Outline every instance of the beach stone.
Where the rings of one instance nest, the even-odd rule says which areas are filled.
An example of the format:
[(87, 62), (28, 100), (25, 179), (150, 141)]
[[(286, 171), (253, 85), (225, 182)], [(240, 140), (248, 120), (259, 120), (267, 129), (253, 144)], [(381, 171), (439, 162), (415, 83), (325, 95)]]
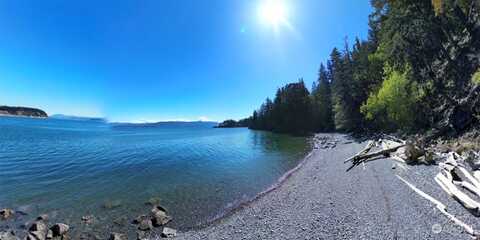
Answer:
[(37, 219), (38, 220), (48, 221), (48, 215), (46, 214), (42, 214), (38, 216)]
[(155, 205), (152, 209), (151, 212), (154, 214), (160, 211), (165, 212), (163, 213), (167, 213), (167, 210), (163, 207), (159, 205)]
[(153, 228), (152, 221), (150, 218), (144, 218), (146, 219), (142, 219), (138, 225), (138, 229), (142, 231), (148, 231), (152, 229)]
[(66, 235), (70, 227), (67, 225), (63, 223), (58, 223), (51, 227), (51, 231), (52, 231), (54, 237), (58, 236), (62, 236)]
[(3, 220), (5, 220), (13, 216), (16, 213), (11, 209), (6, 208), (1, 210), (0, 211), (0, 218)]
[(137, 240), (148, 240), (149, 238), (150, 237), (148, 232), (144, 231), (137, 231)]
[(109, 240), (127, 240), (127, 238), (125, 234), (118, 233), (112, 232), (114, 233), (111, 233)]
[(176, 236), (177, 232), (176, 230), (171, 228), (165, 227), (164, 227), (162, 231), (161, 237), (162, 236), (164, 238), (174, 238)]
[(48, 231), (48, 229), (47, 225), (44, 221), (40, 220), (35, 222), (30, 226), (29, 230), (30, 232), (34, 232), (36, 231), (44, 233), (44, 235), (46, 235)]
[(38, 231), (30, 231), (28, 234), (26, 239), (29, 240), (45, 240), (46, 238), (46, 232)]
[(150, 217), (146, 215), (141, 215), (137, 217), (132, 221), (133, 223), (134, 224), (139, 224), (145, 219), (150, 219)]
[(18, 240), (18, 239), (15, 234), (14, 231), (10, 230), (11, 231), (1, 231), (0, 234), (0, 240)]
[(94, 217), (93, 215), (86, 215), (88, 216), (83, 216), (81, 219), (83, 223), (88, 224), (89, 224), (93, 223)]
[(165, 211), (158, 211), (153, 214), (154, 215), (152, 221), (153, 219), (153, 224), (156, 226), (163, 226), (165, 225), (172, 220), (172, 217), (168, 216)]

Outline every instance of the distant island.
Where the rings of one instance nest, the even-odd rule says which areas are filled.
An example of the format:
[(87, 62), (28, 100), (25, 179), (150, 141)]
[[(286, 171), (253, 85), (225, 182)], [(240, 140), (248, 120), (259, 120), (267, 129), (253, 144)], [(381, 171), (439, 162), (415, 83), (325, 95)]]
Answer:
[(65, 120), (83, 121), (95, 121), (106, 122), (106, 119), (98, 117), (89, 117), (75, 116), (60, 114), (53, 114), (55, 115), (51, 115), (50, 118)]
[(231, 120), (226, 120), (223, 122), (218, 124), (215, 128), (238, 128), (249, 127), (250, 123), (250, 119), (246, 118), (248, 119), (244, 119), (237, 121), (230, 119)]
[(47, 118), (48, 116), (46, 112), (42, 110), (34, 108), (24, 107), (18, 107), (4, 106), (0, 106), (0, 115), (7, 116), (21, 116), (30, 117)]
[(141, 128), (148, 127), (159, 127), (166, 126), (173, 127), (177, 126), (178, 127), (199, 126), (215, 126), (219, 123), (215, 122), (207, 121), (161, 121), (159, 122), (135, 123), (121, 122), (110, 122), (110, 124), (114, 127), (143, 127)]

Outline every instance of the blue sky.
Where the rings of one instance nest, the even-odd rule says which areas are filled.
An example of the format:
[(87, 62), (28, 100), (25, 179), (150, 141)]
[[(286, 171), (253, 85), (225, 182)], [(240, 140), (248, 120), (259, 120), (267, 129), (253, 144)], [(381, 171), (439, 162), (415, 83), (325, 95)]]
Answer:
[(352, 42), (356, 36), (366, 39), (368, 27), (369, 1), (353, 0), (284, 0), (288, 24), (275, 27), (260, 20), (258, 10), (265, 0), (146, 0), (76, 1), (54, 0), (38, 1), (16, 0), (12, 1), (0, 1), (0, 84), (0, 105), (14, 105), (38, 107), (51, 114), (60, 113), (74, 115), (106, 117), (112, 121), (129, 121), (190, 120), (207, 119), (220, 121), (229, 118), (237, 119), (246, 117), (268, 97), (272, 97), (278, 87), (303, 77), (308, 87), (315, 80), (319, 65), (326, 60), (333, 46), (342, 47), (345, 36)]

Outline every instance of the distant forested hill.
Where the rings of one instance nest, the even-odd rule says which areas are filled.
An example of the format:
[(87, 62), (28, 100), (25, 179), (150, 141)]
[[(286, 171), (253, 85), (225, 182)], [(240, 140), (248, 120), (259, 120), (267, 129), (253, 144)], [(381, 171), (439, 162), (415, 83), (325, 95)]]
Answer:
[(34, 108), (22, 107), (21, 107), (20, 107), (0, 106), (0, 115), (22, 116), (35, 117), (41, 117), (45, 118), (49, 116), (42, 110)]

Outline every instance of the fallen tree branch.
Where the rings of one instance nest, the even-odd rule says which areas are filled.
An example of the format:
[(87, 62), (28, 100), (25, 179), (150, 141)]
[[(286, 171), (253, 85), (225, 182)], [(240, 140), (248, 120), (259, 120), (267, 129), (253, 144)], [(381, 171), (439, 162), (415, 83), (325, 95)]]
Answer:
[(351, 170), (354, 167), (358, 165), (363, 161), (372, 161), (372, 159), (377, 160), (379, 159), (375, 159), (373, 158), (380, 157), (388, 157), (391, 153), (395, 152), (400, 148), (404, 146), (405, 145), (398, 145), (398, 146), (391, 148), (381, 150), (373, 153), (355, 156), (352, 160), (352, 166), (350, 166), (347, 170), (347, 172)]
[(346, 163), (353, 160), (357, 157), (364, 154), (368, 153), (375, 145), (375, 142), (373, 141), (368, 141), (368, 142), (365, 148), (353, 156), (345, 160), (344, 163)]

